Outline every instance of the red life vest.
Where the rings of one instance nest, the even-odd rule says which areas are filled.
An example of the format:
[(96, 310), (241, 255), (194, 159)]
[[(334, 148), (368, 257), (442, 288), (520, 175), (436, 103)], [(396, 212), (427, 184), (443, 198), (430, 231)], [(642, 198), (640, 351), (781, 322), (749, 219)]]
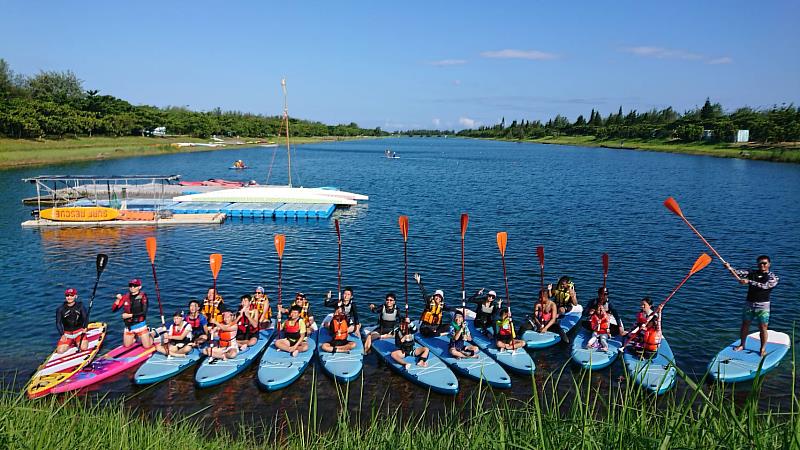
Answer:
[(284, 337), (292, 341), (296, 341), (300, 339), (301, 335), (301, 324), (303, 319), (298, 318), (298, 320), (292, 325), (290, 320), (285, 321), (283, 329), (284, 333)]
[(658, 350), (662, 337), (660, 332), (654, 327), (649, 327), (644, 331), (643, 347), (645, 351), (651, 352), (655, 352)]
[(591, 320), (591, 327), (593, 331), (599, 334), (608, 334), (609, 326), (608, 314), (601, 319), (596, 315), (592, 315)]
[(254, 333), (258, 331), (257, 327), (252, 325), (248, 318), (244, 314), (237, 322), (237, 328), (240, 333)]

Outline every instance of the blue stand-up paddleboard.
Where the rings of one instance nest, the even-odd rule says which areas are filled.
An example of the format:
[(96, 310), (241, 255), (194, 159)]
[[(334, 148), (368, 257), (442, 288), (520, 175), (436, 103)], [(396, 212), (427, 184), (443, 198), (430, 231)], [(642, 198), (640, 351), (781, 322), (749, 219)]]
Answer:
[(174, 355), (168, 356), (160, 353), (156, 353), (145, 362), (137, 371), (134, 376), (134, 383), (138, 385), (143, 385), (157, 383), (172, 377), (187, 369), (197, 363), (203, 356), (199, 349), (195, 348), (185, 355)]
[(360, 338), (352, 333), (348, 334), (348, 340), (357, 344), (351, 351), (331, 353), (322, 351), (320, 347), (324, 342), (329, 342), (333, 339), (326, 326), (322, 326), (318, 331), (318, 341), (317, 351), (323, 371), (330, 375), (336, 380), (342, 382), (348, 382), (353, 380), (361, 373), (363, 366), (363, 353), (364, 349), (363, 344)]
[(294, 357), (289, 353), (278, 349), (275, 345), (276, 338), (269, 346), (260, 361), (257, 375), (257, 379), (260, 386), (269, 391), (273, 391), (281, 389), (289, 385), (299, 378), (303, 373), (313, 357), (316, 347), (316, 331), (306, 339), (308, 346), (308, 350), (304, 352), (300, 352)]
[[(408, 370), (402, 365), (396, 362), (390, 355), (397, 349), (393, 338), (372, 340), (372, 348), (383, 361), (394, 371), (414, 383), (441, 394), (454, 395), (458, 393), (459, 388), (458, 381), (451, 369), (444, 364), (440, 358), (430, 350), (426, 367), (417, 366), (417, 357), (412, 355), (406, 356), (404, 360), (412, 365)], [(375, 327), (362, 330), (365, 338)], [(415, 350), (422, 347), (419, 343), (415, 343)]]
[(196, 384), (200, 387), (208, 387), (220, 384), (230, 379), (245, 370), (264, 350), (272, 338), (274, 333), (274, 329), (261, 330), (257, 341), (253, 346), (249, 346), (246, 350), (240, 352), (233, 358), (223, 360), (207, 358), (203, 361), (196, 373), (195, 378)]
[(675, 385), (676, 379), (676, 369), (674, 366), (674, 355), (666, 339), (667, 338), (663, 338), (655, 355), (649, 358), (645, 356), (639, 355), (632, 351), (630, 347), (626, 348), (623, 358), (629, 376), (633, 378), (634, 382), (658, 395), (665, 393)]
[(535, 363), (527, 352), (522, 348), (511, 350), (501, 350), (497, 348), (493, 338), (485, 335), (476, 327), (473, 320), (469, 318), (466, 322), (475, 345), (485, 352), (502, 366), (506, 369), (517, 374), (529, 376), (535, 369)]
[[(562, 341), (559, 334), (554, 332), (548, 331), (542, 333), (531, 330), (527, 330), (519, 337), (526, 342), (526, 347), (530, 349), (541, 349), (550, 347)], [(583, 307), (580, 305), (575, 305), (571, 310), (564, 314), (560, 321), (560, 325), (565, 334), (570, 332), (580, 320), (583, 313)]]
[(718, 353), (709, 365), (709, 371), (712, 377), (722, 382), (731, 383), (752, 380), (758, 375), (763, 375), (776, 367), (788, 352), (791, 344), (790, 338), (787, 334), (768, 329), (766, 349), (767, 354), (763, 359), (760, 355), (760, 335), (758, 331), (747, 336), (744, 349), (738, 352), (733, 349), (741, 343), (739, 339)]
[(592, 336), (591, 332), (582, 327), (575, 336), (573, 340), (571, 352), (571, 357), (574, 362), (582, 366), (584, 369), (597, 370), (605, 368), (611, 365), (616, 359), (622, 344), (617, 337), (607, 339), (608, 351), (602, 351), (598, 348), (585, 349), (586, 345)]
[(484, 352), (479, 350), (477, 354), (479, 358), (466, 358), (460, 359), (456, 358), (449, 353), (449, 344), (450, 340), (448, 336), (443, 336), (423, 337), (420, 333), (416, 333), (415, 339), (418, 343), (429, 348), (431, 353), (439, 358), (456, 373), (476, 381), (483, 381), (496, 388), (511, 388), (511, 379), (507, 372), (494, 360)]

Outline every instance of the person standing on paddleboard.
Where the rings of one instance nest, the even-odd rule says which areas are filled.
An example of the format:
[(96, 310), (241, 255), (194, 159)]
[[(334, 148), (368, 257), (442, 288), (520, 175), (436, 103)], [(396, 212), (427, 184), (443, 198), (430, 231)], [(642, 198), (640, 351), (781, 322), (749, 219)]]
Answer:
[(733, 350), (738, 351), (743, 350), (749, 330), (751, 322), (755, 321), (758, 325), (760, 333), (760, 353), (762, 357), (766, 355), (766, 348), (768, 325), (770, 313), (770, 298), (771, 290), (777, 286), (779, 279), (774, 273), (770, 271), (771, 263), (770, 258), (766, 255), (762, 255), (757, 258), (757, 269), (735, 269), (726, 262), (725, 267), (737, 278), (742, 285), (748, 285), (748, 291), (742, 314), (742, 322), (740, 332), (741, 343)]
[(129, 281), (129, 292), (123, 295), (117, 293), (116, 300), (112, 307), (112, 312), (122, 309), (121, 317), (125, 325), (123, 340), (123, 347), (129, 347), (133, 346), (137, 337), (144, 348), (149, 348), (153, 346), (153, 338), (146, 324), (146, 317), (148, 305), (148, 300), (146, 294), (141, 291), (141, 281), (135, 278)]
[(73, 346), (78, 347), (82, 352), (88, 348), (88, 341), (85, 337), (85, 331), (88, 324), (88, 314), (82, 303), (77, 301), (78, 294), (76, 289), (72, 288), (65, 289), (65, 301), (57, 308), (56, 315), (56, 326), (58, 331), (61, 336), (57, 344), (56, 353), (63, 353)]

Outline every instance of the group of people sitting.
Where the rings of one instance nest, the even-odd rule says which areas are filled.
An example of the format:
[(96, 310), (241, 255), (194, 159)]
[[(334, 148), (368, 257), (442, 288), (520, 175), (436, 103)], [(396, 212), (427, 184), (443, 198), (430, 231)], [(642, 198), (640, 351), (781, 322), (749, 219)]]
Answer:
[[(158, 333), (153, 333), (146, 325), (148, 299), (141, 289), (141, 280), (134, 279), (129, 282), (130, 293), (118, 294), (112, 310), (122, 310), (121, 318), (125, 324), (123, 346), (133, 346), (138, 339), (146, 349), (154, 345), (159, 353), (175, 356), (187, 354), (194, 348), (202, 348), (203, 353), (210, 357), (223, 360), (232, 358), (257, 342), (260, 330), (274, 328), (272, 307), (263, 287), (258, 286), (253, 294), (241, 295), (238, 310), (227, 308), (222, 297), (211, 287), (203, 300), (190, 300), (187, 312), (179, 310), (172, 315), (172, 323)], [(373, 340), (394, 338), (396, 349), (390, 356), (399, 364), (410, 367), (407, 357), (413, 356), (419, 366), (426, 366), (430, 349), (415, 343), (414, 331), (426, 337), (442, 335), (449, 336), (449, 354), (456, 358), (478, 358), (478, 348), (472, 342), (466, 307), (446, 307), (442, 289), (428, 295), (419, 274), (413, 274), (426, 305), (415, 330), (406, 310), (404, 318), (397, 304), (396, 294), (389, 292), (382, 305), (369, 304), (369, 310), (378, 315), (378, 324), (366, 337), (365, 352), (370, 352)], [(610, 335), (627, 335), (626, 343), (643, 352), (656, 352), (660, 339), (660, 308), (652, 310), (652, 302), (648, 297), (642, 300), (636, 328), (632, 333), (626, 333), (618, 314), (608, 300), (608, 290), (602, 287), (588, 307), (589, 318), (583, 324), (593, 333), (589, 345), (608, 350), (607, 340)], [(474, 329), (492, 339), (498, 349), (511, 351), (525, 347), (525, 341), (518, 339), (509, 308), (503, 307), (495, 292), (480, 289), (467, 300), (474, 305)], [(564, 341), (569, 342), (559, 325), (559, 319), (578, 304), (573, 283), (568, 277), (562, 277), (555, 286), (549, 285), (541, 291), (532, 315), (528, 316), (520, 329), (541, 332), (552, 331), (561, 334)], [(324, 323), (332, 339), (319, 345), (321, 351), (333, 353), (350, 351), (357, 346), (350, 335), (360, 336), (361, 326), (352, 287), (345, 287), (340, 298), (334, 299), (329, 291), (323, 306), (335, 309), (331, 319)], [(280, 314), (287, 317), (279, 326), (281, 334), (276, 338), (275, 347), (294, 356), (308, 350), (307, 340), (317, 327), (307, 296), (299, 291), (288, 308), (280, 307)], [(57, 310), (57, 325), (62, 336), (57, 350), (63, 352), (73, 344), (85, 349), (86, 343), (81, 338), (87, 316), (86, 310), (77, 300), (77, 290), (70, 288), (65, 293), (65, 302)], [(453, 314), (449, 325), (444, 320), (446, 312)]]

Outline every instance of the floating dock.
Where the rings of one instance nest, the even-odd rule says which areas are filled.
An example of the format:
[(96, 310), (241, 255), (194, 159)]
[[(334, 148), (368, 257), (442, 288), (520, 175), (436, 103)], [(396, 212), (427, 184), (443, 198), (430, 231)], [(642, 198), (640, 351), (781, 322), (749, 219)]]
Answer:
[(121, 220), (101, 221), (74, 222), (54, 221), (45, 219), (29, 220), (22, 223), (22, 227), (94, 227), (137, 226), (163, 226), (186, 225), (215, 225), (223, 223), (227, 217), (224, 213), (218, 213), (214, 214), (174, 214), (170, 217), (156, 219), (151, 221), (144, 221), (140, 220), (132, 221)]
[[(175, 214), (191, 215), (224, 213), (229, 217), (272, 219), (287, 218), (307, 218), (326, 219), (330, 217), (337, 206), (332, 204), (288, 203), (282, 202), (260, 203), (199, 202), (175, 202), (170, 200), (156, 201), (152, 199), (136, 199), (127, 201), (127, 209), (138, 211), (171, 211)], [(68, 206), (109, 206), (109, 201), (100, 201), (96, 202), (84, 199), (69, 204)]]

